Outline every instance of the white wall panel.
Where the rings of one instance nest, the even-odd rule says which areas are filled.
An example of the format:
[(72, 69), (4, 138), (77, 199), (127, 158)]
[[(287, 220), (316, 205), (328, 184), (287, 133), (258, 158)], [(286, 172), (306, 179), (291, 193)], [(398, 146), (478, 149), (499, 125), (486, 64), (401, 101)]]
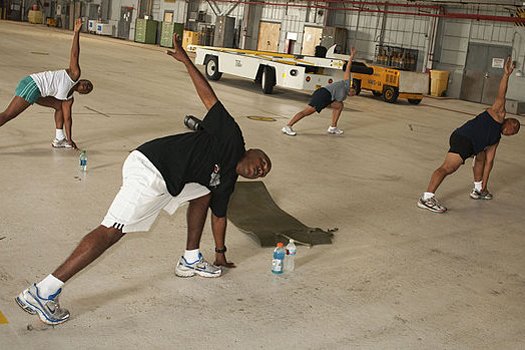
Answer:
[(443, 49), (441, 55), (440, 59), (440, 63), (447, 64), (451, 65), (464, 66), (466, 59), (467, 50), (465, 48), (465, 51), (449, 50)]
[(173, 11), (174, 15), (172, 20), (176, 23), (183, 23), (185, 22), (186, 14), (186, 3), (181, 1), (174, 3), (169, 3), (162, 1), (161, 2), (160, 13), (160, 17), (159, 21), (163, 19), (164, 13), (166, 11)]
[(443, 48), (449, 50), (453, 51), (466, 52), (468, 45), (469, 41), (468, 38), (454, 37), (448, 37), (443, 43)]
[(444, 34), (447, 36), (466, 37), (470, 36), (469, 35), (469, 30), (468, 22), (466, 21), (455, 21), (447, 20), (447, 25), (446, 25)]

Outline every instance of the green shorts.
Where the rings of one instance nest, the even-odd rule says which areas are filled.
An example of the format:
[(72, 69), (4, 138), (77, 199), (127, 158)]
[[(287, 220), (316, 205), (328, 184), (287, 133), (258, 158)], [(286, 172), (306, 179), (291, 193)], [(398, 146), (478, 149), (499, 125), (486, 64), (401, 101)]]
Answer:
[(41, 97), (41, 93), (39, 89), (34, 81), (30, 76), (25, 76), (19, 83), (15, 91), (15, 95), (20, 97), (27, 101), (28, 103), (33, 104)]

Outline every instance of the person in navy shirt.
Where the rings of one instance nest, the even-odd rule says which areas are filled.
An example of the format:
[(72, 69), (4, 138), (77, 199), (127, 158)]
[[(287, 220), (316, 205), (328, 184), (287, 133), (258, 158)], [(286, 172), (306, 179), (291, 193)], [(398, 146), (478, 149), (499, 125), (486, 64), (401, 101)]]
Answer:
[(434, 194), (446, 176), (454, 173), (470, 156), (475, 156), (473, 169), (474, 181), (474, 187), (470, 194), (471, 199), (491, 200), (493, 196), (488, 189), (489, 176), (493, 167), (496, 150), (500, 142), (501, 134), (508, 136), (518, 133), (521, 124), (514, 118), (506, 118), (505, 101), (509, 78), (514, 68), (511, 57), (507, 57), (504, 67), (504, 74), (500, 82), (498, 94), (493, 105), (485, 111), (455, 130), (450, 137), (450, 148), (442, 165), (434, 171), (427, 189), (417, 203), (418, 207), (437, 213), (445, 213), (447, 208), (439, 204)]

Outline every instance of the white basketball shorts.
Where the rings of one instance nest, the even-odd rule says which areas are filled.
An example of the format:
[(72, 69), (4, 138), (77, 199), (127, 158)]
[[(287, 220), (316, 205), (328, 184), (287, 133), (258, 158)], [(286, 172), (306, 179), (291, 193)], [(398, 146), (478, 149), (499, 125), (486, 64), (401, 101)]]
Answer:
[(127, 157), (122, 169), (123, 183), (101, 224), (106, 227), (115, 227), (125, 233), (143, 231), (148, 231), (162, 209), (172, 215), (181, 204), (206, 195), (211, 192), (206, 187), (196, 183), (187, 183), (179, 194), (174, 197), (168, 191), (163, 177), (153, 164), (140, 152), (135, 150)]

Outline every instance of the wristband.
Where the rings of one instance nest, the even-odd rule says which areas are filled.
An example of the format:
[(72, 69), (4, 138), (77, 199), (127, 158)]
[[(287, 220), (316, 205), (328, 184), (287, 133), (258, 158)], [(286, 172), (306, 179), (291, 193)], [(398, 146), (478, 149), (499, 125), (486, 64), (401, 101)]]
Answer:
[(216, 246), (215, 251), (217, 253), (225, 253), (227, 250), (226, 246), (222, 247), (224, 248), (217, 248)]

